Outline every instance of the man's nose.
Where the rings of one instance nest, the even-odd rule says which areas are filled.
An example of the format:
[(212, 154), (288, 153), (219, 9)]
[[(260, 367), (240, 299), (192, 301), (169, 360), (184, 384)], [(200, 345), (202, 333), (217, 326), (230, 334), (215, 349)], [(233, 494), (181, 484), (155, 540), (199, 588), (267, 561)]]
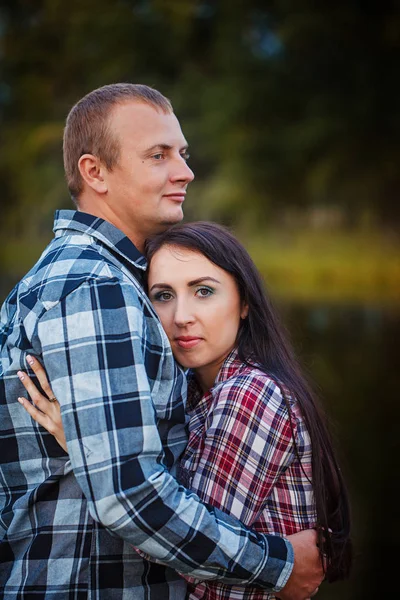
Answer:
[(181, 156), (178, 157), (171, 179), (176, 182), (180, 181), (185, 183), (186, 185), (193, 181), (195, 176), (193, 172), (188, 165), (185, 159)]

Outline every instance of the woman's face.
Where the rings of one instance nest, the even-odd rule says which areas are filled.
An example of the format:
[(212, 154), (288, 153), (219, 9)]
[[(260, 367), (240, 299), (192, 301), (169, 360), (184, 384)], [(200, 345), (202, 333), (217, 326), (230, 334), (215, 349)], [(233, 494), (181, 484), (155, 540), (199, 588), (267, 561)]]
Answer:
[(184, 368), (193, 368), (203, 389), (209, 389), (213, 384), (216, 376), (225, 358), (236, 345), (236, 339), (241, 319), (247, 315), (247, 307), (242, 305), (236, 282), (231, 275), (210, 261), (203, 255), (197, 252), (176, 246), (164, 246), (154, 254), (149, 268), (148, 285), (150, 298), (170, 341), (175, 358)]

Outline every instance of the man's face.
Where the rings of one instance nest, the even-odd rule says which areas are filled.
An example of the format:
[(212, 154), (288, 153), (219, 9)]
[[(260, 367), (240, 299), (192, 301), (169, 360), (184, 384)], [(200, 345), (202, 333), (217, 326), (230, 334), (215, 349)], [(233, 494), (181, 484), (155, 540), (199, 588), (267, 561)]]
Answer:
[(107, 193), (106, 201), (110, 208), (126, 226), (134, 238), (141, 241), (157, 233), (182, 220), (183, 216), (182, 205), (184, 201), (187, 186), (195, 176), (187, 164), (187, 144), (176, 116), (172, 113), (165, 113), (146, 104), (137, 102), (127, 102), (116, 106), (110, 116), (109, 126), (112, 133), (120, 141), (120, 156), (118, 162), (111, 171), (106, 171)]

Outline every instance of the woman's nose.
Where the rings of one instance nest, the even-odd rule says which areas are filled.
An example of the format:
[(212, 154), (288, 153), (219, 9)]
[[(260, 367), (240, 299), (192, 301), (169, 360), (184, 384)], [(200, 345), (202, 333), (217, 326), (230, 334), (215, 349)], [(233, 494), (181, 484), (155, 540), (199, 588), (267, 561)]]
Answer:
[(191, 309), (190, 303), (184, 302), (178, 302), (176, 306), (174, 317), (175, 324), (180, 327), (185, 326), (190, 323), (192, 323), (195, 319), (193, 312)]

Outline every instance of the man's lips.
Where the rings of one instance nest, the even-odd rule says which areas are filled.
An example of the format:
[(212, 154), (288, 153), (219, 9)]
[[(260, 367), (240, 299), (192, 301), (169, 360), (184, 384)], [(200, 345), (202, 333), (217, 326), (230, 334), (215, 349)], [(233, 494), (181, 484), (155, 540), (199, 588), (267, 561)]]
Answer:
[(180, 336), (175, 338), (175, 341), (178, 346), (184, 349), (190, 349), (198, 345), (202, 340), (203, 339), (199, 337), (189, 336)]
[(164, 197), (166, 197), (170, 199), (175, 201), (182, 202), (185, 200), (186, 192), (173, 192), (175, 193), (165, 194), (164, 193)]

